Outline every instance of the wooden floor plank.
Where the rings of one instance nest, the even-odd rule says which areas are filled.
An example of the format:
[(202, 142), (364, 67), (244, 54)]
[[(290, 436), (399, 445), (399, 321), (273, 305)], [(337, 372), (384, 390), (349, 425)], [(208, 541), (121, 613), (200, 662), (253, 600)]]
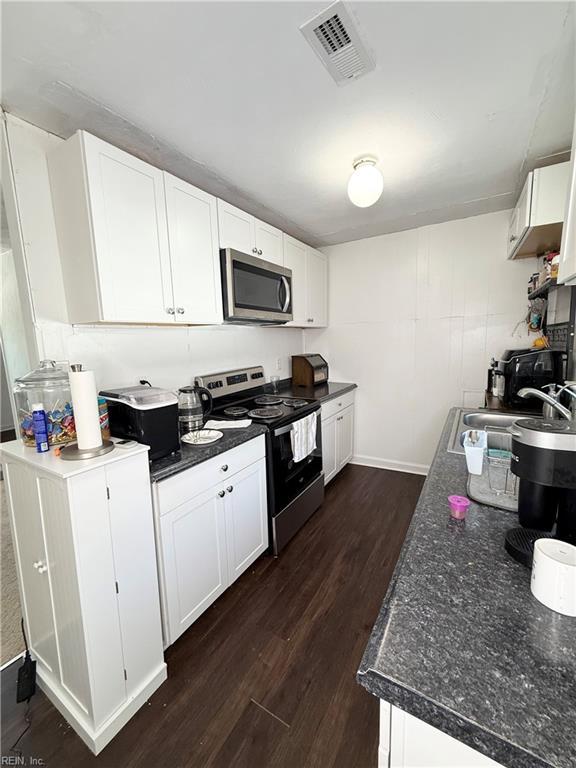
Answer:
[[(41, 692), (32, 699), (32, 726), (19, 744), (25, 757), (41, 758), (48, 768), (75, 766), (105, 768), (190, 768), (246, 766), (253, 768), (369, 768), (377, 763), (378, 703), (355, 682), (355, 675), (370, 631), (383, 598), (423, 482), (422, 477), (350, 465), (327, 487), (326, 502), (277, 559), (264, 555), (166, 652), (169, 678), (96, 759)], [(16, 664), (2, 672), (2, 755), (8, 755), (8, 748), (24, 727), (24, 705), (15, 705)]]

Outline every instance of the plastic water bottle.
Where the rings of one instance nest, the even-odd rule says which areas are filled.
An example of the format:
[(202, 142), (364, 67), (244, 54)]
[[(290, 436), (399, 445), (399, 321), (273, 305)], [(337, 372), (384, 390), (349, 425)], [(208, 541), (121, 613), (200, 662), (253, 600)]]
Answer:
[(46, 414), (43, 403), (37, 403), (32, 405), (32, 414), (33, 428), (36, 447), (36, 451), (40, 453), (49, 451), (48, 424)]

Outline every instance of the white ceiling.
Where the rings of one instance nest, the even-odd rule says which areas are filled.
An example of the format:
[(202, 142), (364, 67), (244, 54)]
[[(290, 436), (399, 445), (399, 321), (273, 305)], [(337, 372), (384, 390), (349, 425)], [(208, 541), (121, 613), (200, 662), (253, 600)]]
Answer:
[[(167, 2), (61, 3), (3, 2), (3, 105), (7, 110), (63, 137), (80, 128), (87, 129), (254, 213), (313, 245), (329, 244), (512, 206), (522, 175), (544, 157), (569, 148), (574, 110), (574, 5), (566, 2), (370, 2), (349, 3), (377, 60), (377, 70), (341, 88), (332, 81), (299, 31), (300, 26), (329, 2)], [(378, 155), (385, 180), (384, 194), (375, 207), (356, 209), (345, 196), (352, 160), (363, 152)]]

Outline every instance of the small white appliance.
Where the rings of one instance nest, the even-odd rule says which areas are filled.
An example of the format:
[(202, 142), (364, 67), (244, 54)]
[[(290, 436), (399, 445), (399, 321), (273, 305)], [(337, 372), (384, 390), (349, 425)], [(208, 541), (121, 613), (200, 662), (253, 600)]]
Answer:
[(576, 546), (556, 539), (544, 538), (535, 541), (531, 581), (531, 592), (539, 601), (552, 610), (564, 615), (576, 617)]

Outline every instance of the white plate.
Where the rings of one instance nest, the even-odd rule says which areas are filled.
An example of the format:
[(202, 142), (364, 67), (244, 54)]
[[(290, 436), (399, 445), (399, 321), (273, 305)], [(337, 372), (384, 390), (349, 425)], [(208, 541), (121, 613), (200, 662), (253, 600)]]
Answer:
[(188, 444), (201, 446), (215, 442), (223, 437), (223, 432), (217, 430), (203, 429), (201, 430), (193, 431), (186, 434), (181, 437), (181, 441)]

